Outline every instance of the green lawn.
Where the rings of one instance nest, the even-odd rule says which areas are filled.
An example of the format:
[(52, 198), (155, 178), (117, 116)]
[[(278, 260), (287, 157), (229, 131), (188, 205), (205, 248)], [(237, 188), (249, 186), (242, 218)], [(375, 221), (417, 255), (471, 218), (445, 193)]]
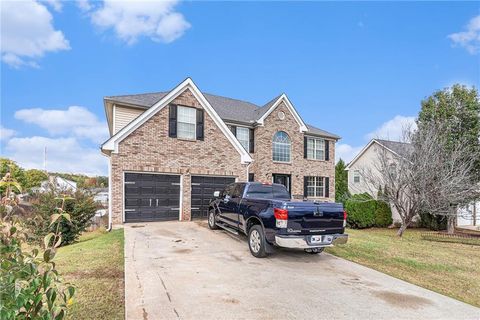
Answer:
[(74, 284), (77, 289), (73, 304), (69, 311), (69, 319), (124, 319), (124, 237), (123, 230), (115, 230), (111, 232), (99, 231), (85, 233), (78, 243), (60, 248), (55, 260), (61, 275), (68, 281)]
[(478, 246), (456, 243), (438, 242), (422, 240), (420, 234), (426, 230), (412, 229), (407, 230), (402, 238), (396, 237), (396, 229), (378, 229), (374, 228), (361, 230), (347, 230), (349, 241), (346, 245), (328, 248), (327, 252), (372, 268), (395, 277), (468, 303), (480, 307), (480, 250)]

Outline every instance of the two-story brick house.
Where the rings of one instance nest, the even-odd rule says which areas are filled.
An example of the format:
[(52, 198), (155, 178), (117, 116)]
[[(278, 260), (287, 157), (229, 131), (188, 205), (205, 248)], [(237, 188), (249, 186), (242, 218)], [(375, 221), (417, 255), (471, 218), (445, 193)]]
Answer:
[(102, 153), (109, 157), (110, 203), (109, 217), (114, 224), (133, 221), (184, 220), (206, 216), (206, 210), (215, 190), (219, 190), (229, 183), (250, 180), (281, 183), (285, 185), (294, 197), (334, 202), (334, 163), (335, 143), (341, 137), (306, 124), (284, 93), (262, 107), (248, 102), (202, 93), (191, 79), (187, 79), (171, 91), (165, 92), (105, 97), (104, 102), (107, 120), (111, 136), (101, 147)]

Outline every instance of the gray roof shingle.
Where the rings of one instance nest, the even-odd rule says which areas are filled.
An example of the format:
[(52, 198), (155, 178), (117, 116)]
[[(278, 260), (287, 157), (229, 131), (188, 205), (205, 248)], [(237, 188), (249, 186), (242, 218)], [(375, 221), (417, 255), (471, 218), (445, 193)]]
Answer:
[(410, 155), (413, 150), (413, 146), (409, 143), (394, 141), (379, 139), (374, 139), (385, 147), (393, 151), (402, 157), (406, 157)]
[[(257, 120), (279, 99), (281, 95), (276, 97), (263, 106), (259, 106), (252, 103), (240, 100), (204, 93), (205, 97), (223, 120), (251, 124)], [(105, 100), (132, 105), (148, 109), (165, 96), (169, 92), (158, 92), (154, 93), (149, 93), (128, 95), (110, 96), (105, 97)], [(328, 132), (310, 125), (307, 125), (309, 133), (335, 139), (341, 139), (338, 135)]]

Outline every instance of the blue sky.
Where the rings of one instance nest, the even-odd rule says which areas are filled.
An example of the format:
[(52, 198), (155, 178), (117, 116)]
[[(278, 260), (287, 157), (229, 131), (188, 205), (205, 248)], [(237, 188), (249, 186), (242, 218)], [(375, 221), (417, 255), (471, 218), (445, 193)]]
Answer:
[(301, 2), (165, 2), (153, 4), (131, 3), (124, 6), (109, 2), (68, 2), (50, 1), (36, 2), (32, 0), (20, 3), (2, 2), (1, 123), (1, 155), (11, 157), (25, 167), (43, 167), (43, 150), (46, 145), (48, 152), (47, 169), (52, 170), (98, 174), (106, 174), (106, 158), (100, 155), (99, 144), (107, 137), (103, 101), (104, 96), (169, 90), (187, 77), (191, 77), (202, 91), (245, 100), (262, 105), (284, 91), (307, 122), (344, 137), (337, 145), (338, 154), (348, 160), (372, 137), (379, 136), (397, 139), (402, 124), (411, 122), (418, 112), (421, 100), (433, 92), (458, 82), (471, 86), (480, 86), (480, 10), (478, 2)]

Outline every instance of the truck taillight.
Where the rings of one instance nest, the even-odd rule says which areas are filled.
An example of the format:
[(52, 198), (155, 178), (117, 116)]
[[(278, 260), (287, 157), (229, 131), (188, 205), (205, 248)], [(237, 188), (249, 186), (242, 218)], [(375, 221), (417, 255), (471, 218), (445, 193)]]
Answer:
[(344, 229), (346, 227), (347, 217), (347, 212), (348, 211), (344, 210), (343, 215), (343, 225)]
[(279, 228), (285, 228), (287, 227), (288, 217), (288, 210), (284, 209), (276, 208), (274, 208), (274, 215), (276, 219), (276, 227)]

